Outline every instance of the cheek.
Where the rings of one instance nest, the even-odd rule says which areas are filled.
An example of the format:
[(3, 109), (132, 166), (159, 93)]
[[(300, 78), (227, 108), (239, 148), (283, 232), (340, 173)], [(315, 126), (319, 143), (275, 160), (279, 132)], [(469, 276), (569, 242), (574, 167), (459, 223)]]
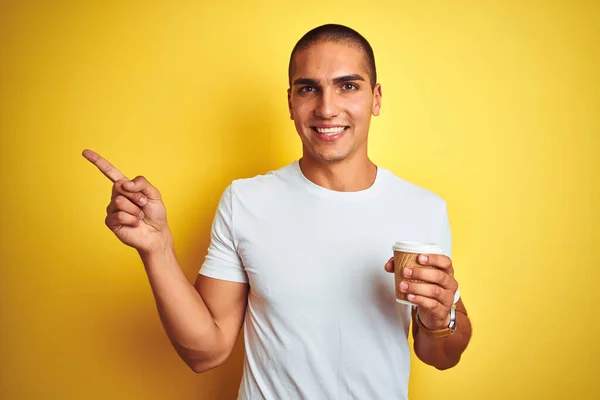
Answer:
[(371, 113), (370, 103), (366, 101), (362, 101), (360, 102), (354, 102), (348, 105), (347, 109), (348, 113), (355, 122), (361, 122), (368, 119)]
[(292, 110), (293, 113), (296, 118), (300, 122), (305, 122), (310, 118), (313, 109), (310, 103), (311, 102), (303, 101), (305, 102), (300, 102), (296, 103)]

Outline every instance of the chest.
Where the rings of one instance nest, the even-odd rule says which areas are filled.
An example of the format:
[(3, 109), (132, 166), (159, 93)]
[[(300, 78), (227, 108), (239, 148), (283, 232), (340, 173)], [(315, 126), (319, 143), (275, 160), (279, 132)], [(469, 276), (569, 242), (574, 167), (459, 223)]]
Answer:
[(245, 218), (237, 223), (238, 241), (238, 252), (248, 275), (253, 297), (277, 307), (291, 306), (301, 301), (303, 311), (341, 302), (368, 302), (377, 301), (382, 297), (394, 298), (393, 275), (384, 271), (383, 266), (393, 254), (392, 247), (396, 240), (432, 240), (435, 233), (430, 224), (419, 224), (419, 215), (395, 209), (391, 210), (383, 204), (333, 204), (316, 199), (304, 200), (271, 205), (245, 214)]

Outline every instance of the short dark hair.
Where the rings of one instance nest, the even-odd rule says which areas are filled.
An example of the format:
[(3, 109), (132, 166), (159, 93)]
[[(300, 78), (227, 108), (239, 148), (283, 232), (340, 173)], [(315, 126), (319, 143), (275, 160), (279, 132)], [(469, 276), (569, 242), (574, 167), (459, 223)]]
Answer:
[(315, 28), (306, 33), (296, 44), (291, 53), (288, 70), (288, 75), (291, 86), (292, 67), (294, 56), (297, 51), (305, 49), (316, 43), (329, 42), (339, 43), (357, 47), (363, 51), (367, 68), (369, 75), (369, 81), (373, 90), (377, 82), (375, 61), (373, 49), (367, 40), (360, 34), (356, 31), (344, 25), (332, 24), (327, 24)]

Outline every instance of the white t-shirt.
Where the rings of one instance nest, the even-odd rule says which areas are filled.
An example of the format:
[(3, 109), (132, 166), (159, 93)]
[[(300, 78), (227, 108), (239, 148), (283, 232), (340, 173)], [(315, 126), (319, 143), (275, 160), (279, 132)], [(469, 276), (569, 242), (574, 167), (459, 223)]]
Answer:
[(398, 239), (438, 243), (446, 255), (451, 256), (451, 236), (445, 202), (437, 195), (397, 177), (387, 170), (379, 168), (373, 185), (366, 190), (355, 192), (337, 192), (318, 186), (305, 178), (296, 161), (285, 167), (254, 178), (235, 180), (224, 192), (214, 219), (210, 246), (200, 273), (212, 278), (249, 283), (250, 287), (244, 325), (245, 361), (238, 399), (248, 400), (327, 399), (407, 399), (410, 365), (410, 351), (407, 339), (410, 322), (410, 307), (395, 302), (394, 275), (385, 271), (383, 266), (393, 254), (392, 246)]

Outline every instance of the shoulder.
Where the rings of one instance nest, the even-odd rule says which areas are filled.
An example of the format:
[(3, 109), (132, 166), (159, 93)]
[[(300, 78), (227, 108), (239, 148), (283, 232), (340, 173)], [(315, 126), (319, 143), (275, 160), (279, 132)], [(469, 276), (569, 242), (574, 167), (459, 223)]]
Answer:
[(403, 204), (415, 206), (417, 205), (421, 208), (436, 209), (445, 209), (446, 203), (442, 197), (434, 192), (402, 178), (398, 176), (391, 171), (387, 169), (380, 167), (385, 189), (386, 195), (391, 197), (397, 204)]
[(269, 199), (276, 196), (280, 196), (286, 192), (286, 188), (290, 188), (293, 184), (295, 180), (294, 162), (290, 164), (276, 170), (269, 171), (263, 174), (248, 178), (242, 178), (232, 181), (227, 190), (230, 191), (232, 198), (252, 200)]

